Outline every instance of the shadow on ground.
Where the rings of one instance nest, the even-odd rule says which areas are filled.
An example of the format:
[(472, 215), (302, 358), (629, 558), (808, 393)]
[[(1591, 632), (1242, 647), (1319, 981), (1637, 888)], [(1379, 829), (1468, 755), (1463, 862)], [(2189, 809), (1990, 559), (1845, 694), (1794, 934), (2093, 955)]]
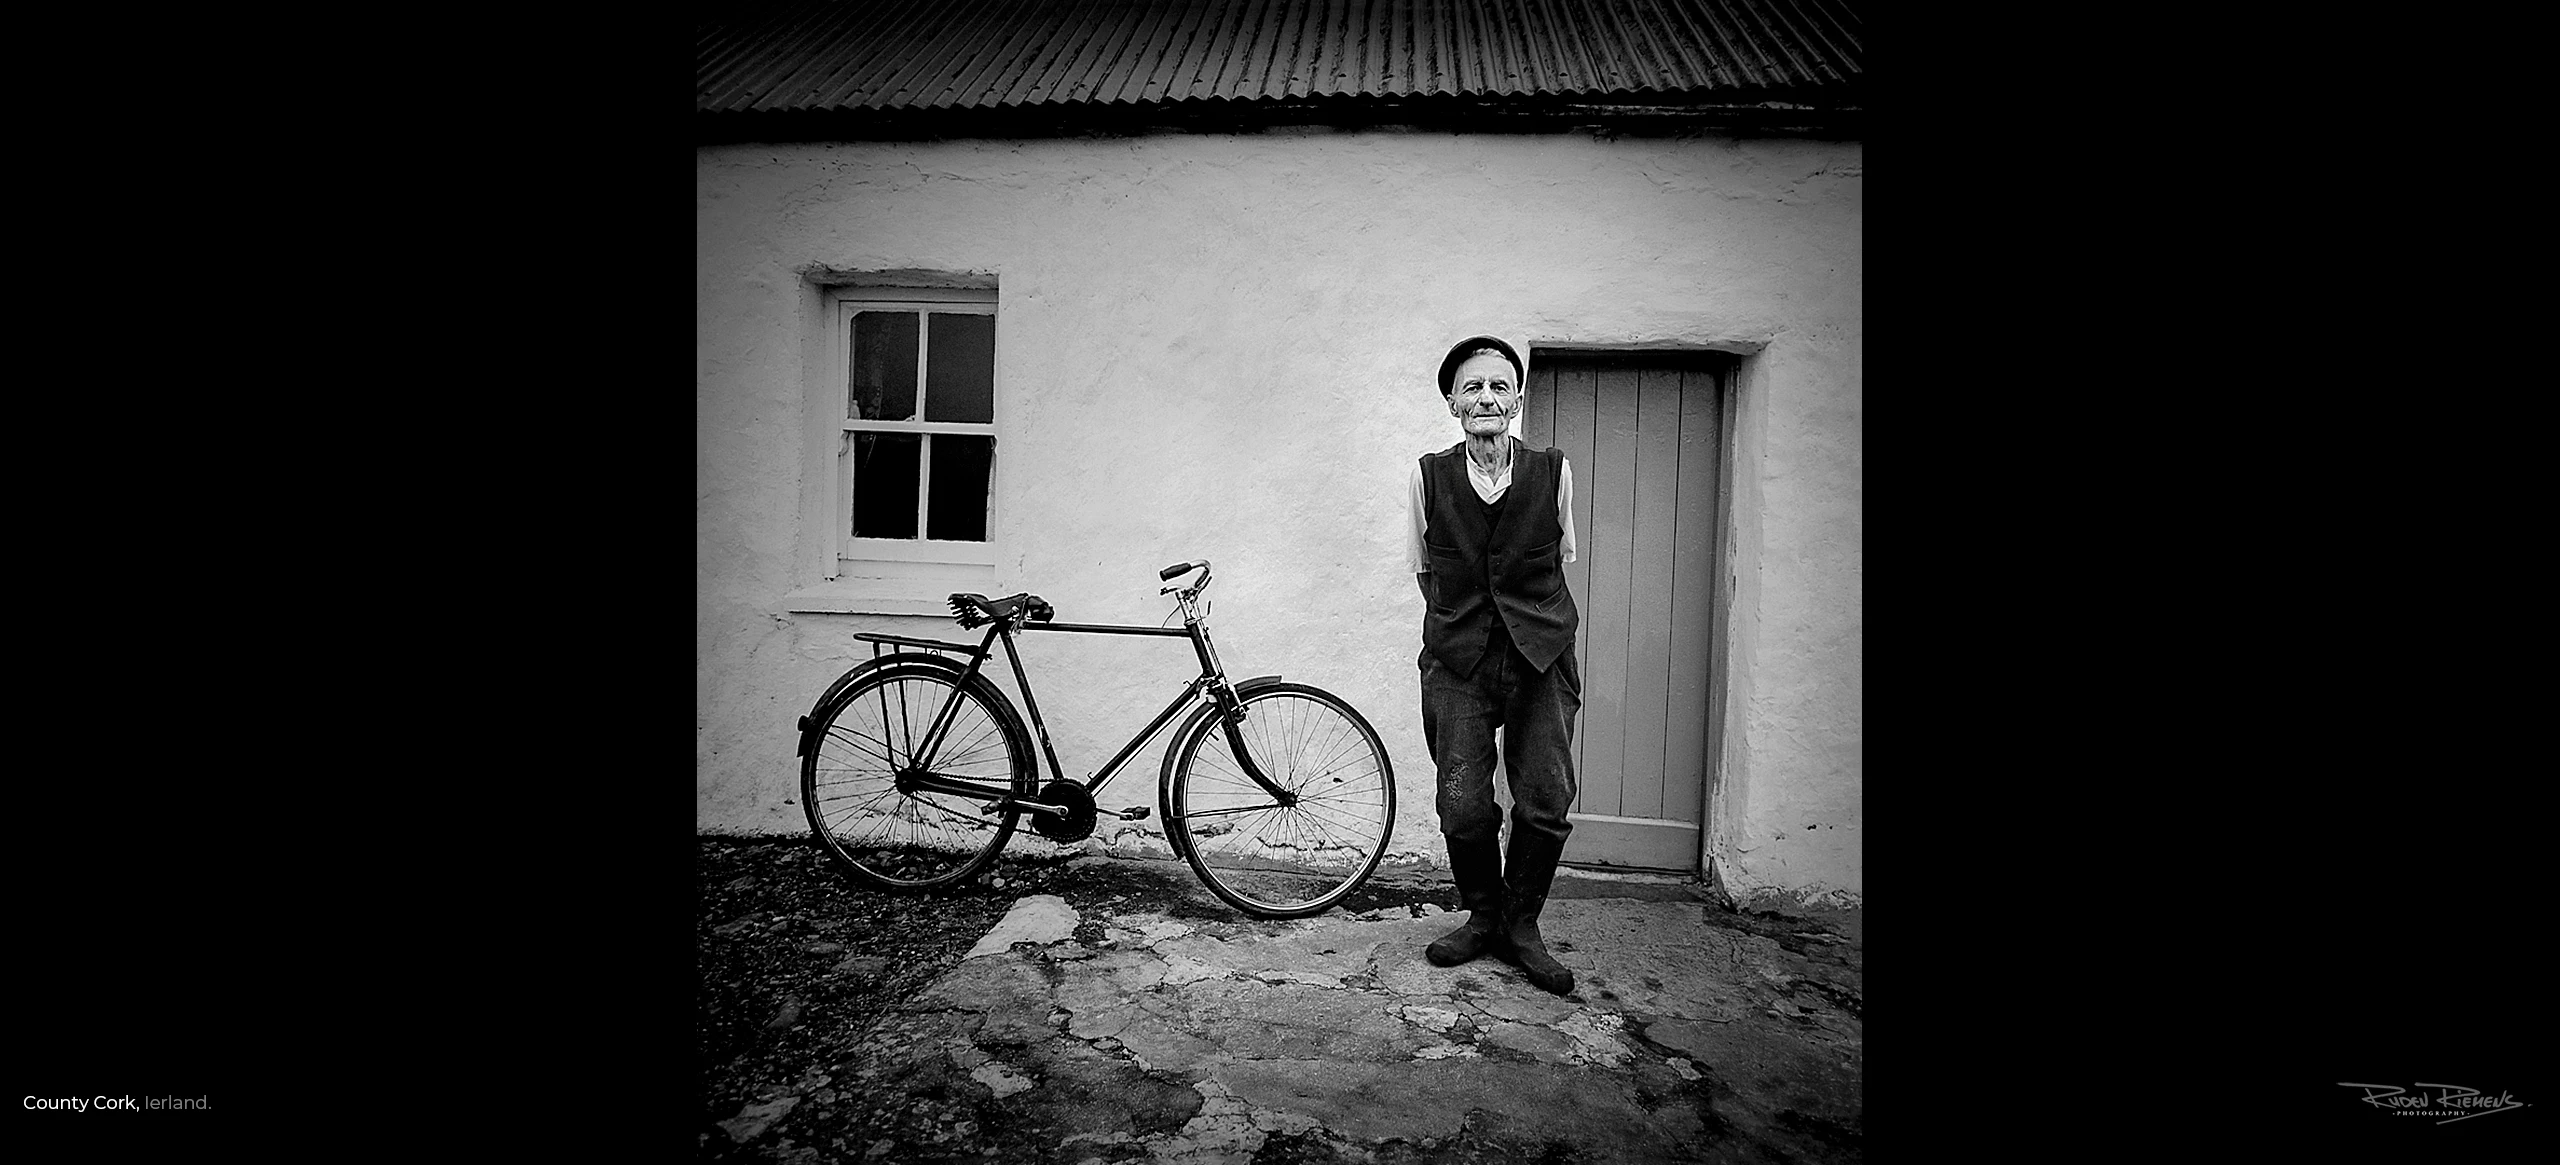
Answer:
[(702, 1091), (699, 1158), (712, 1161), (1029, 1162), (1721, 1162), (1861, 1160), (1861, 945), (1854, 922), (1729, 912), (1686, 883), (1562, 877), (1545, 921), (1551, 947), (1578, 975), (1575, 995), (1551, 997), (1496, 960), (1438, 969), (1421, 960), (1420, 947), (1453, 924), (1449, 884), (1376, 878), (1342, 908), (1312, 920), (1247, 919), (1206, 894), (1179, 864), (1081, 856), (1045, 863), (1005, 861), (977, 885), (934, 897), (891, 895), (852, 885), (803, 842), (705, 838), (699, 845)]

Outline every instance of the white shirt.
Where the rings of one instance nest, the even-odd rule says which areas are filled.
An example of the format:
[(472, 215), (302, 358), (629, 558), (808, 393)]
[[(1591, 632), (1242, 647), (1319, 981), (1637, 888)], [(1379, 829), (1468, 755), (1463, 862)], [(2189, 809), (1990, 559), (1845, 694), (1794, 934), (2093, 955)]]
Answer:
[[(1429, 572), (1425, 535), (1428, 516), (1426, 508), (1421, 462), (1417, 458), (1409, 476), (1409, 505), (1410, 527), (1407, 551), (1409, 569), (1416, 574)], [(1572, 516), (1573, 481), (1569, 461), (1559, 458), (1558, 521), (1562, 531), (1560, 550), (1562, 563), (1576, 562), (1576, 539)], [(1498, 473), (1489, 473), (1478, 466), (1461, 451), (1460, 457), (1467, 467), (1470, 484), (1480, 499), (1490, 505), (1504, 496), (1511, 482), (1511, 464), (1506, 464)], [(1511, 463), (1529, 451), (1515, 441)]]

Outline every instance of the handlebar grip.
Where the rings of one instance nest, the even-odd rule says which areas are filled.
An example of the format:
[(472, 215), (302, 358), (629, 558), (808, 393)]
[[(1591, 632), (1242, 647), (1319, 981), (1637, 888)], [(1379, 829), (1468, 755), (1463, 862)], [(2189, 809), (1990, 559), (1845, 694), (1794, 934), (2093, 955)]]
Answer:
[(1178, 563), (1164, 568), (1160, 572), (1160, 580), (1170, 580), (1193, 569), (1203, 567), (1207, 565), (1205, 560)]

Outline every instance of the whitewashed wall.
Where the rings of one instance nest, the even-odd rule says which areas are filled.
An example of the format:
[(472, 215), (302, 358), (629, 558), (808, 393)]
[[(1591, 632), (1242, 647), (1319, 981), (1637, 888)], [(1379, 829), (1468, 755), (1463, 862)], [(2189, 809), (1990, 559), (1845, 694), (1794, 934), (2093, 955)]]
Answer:
[[(995, 590), (1041, 592), (1067, 621), (1157, 624), (1156, 567), (1196, 556), (1216, 561), (1214, 630), (1232, 677), (1278, 672), (1335, 690), (1363, 709), (1382, 734), (1399, 775), (1401, 806), (1390, 863), (1442, 864), (1415, 687), (1421, 601), (1402, 558), (1403, 483), (1413, 457), (1459, 439), (1431, 380), (1446, 344), (1477, 330), (1530, 344), (1719, 344), (1750, 352), (1740, 382), (1725, 770), (1710, 799), (1709, 858), (1737, 897), (1855, 903), (1860, 897), (1861, 148), (1853, 142), (1305, 132), (1108, 139), (706, 147), (698, 153), (697, 492), (697, 822), (705, 832), (800, 833), (792, 723), (831, 678), (868, 653), (860, 629), (952, 637), (947, 619), (788, 612), (782, 597), (817, 580), (823, 534), (803, 517), (817, 488), (803, 468), (810, 363), (821, 355), (814, 269), (985, 272), (999, 280), (997, 403), (1002, 434)], [(1034, 680), (1070, 776), (1089, 774), (1192, 674), (1180, 640), (1051, 636), (1028, 640)], [(1158, 747), (1100, 796), (1104, 806), (1153, 804)], [(1163, 852), (1153, 829), (1104, 821), (1113, 847)]]

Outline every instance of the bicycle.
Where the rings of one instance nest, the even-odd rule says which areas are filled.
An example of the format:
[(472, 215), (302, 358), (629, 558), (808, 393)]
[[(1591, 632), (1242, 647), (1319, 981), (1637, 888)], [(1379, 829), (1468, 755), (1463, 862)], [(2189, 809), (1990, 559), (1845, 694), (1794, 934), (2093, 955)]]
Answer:
[[(1160, 767), (1157, 808), (1169, 843), (1217, 897), (1252, 916), (1283, 918), (1315, 915), (1343, 900), (1375, 871), (1392, 830), (1396, 790), (1389, 759), (1373, 728), (1351, 704), (1324, 690), (1271, 675), (1227, 681), (1207, 626), (1208, 559), (1164, 567), (1162, 583), (1198, 571), (1191, 585), (1165, 585), (1184, 621), (1182, 628), (1056, 623), (1052, 606), (1028, 591), (992, 601), (975, 593), (951, 594), (948, 603), (962, 629), (989, 628), (978, 645), (866, 631), (874, 657), (835, 680), (799, 721), (802, 803), (814, 836), (837, 865), (865, 884), (892, 890), (932, 890), (964, 883), (990, 864), (1028, 813), (1035, 833), (1066, 843), (1089, 837), (1099, 817), (1094, 795), (1187, 708)], [(1033, 631), (1189, 638), (1202, 670), (1157, 716), (1086, 782), (1064, 777), (1014, 636)], [(1030, 715), (1030, 726), (981, 669), (1000, 640)], [(1035, 729), (1052, 779), (1042, 787), (1028, 729)], [(1117, 811), (1120, 821), (1144, 820), (1147, 806)]]

